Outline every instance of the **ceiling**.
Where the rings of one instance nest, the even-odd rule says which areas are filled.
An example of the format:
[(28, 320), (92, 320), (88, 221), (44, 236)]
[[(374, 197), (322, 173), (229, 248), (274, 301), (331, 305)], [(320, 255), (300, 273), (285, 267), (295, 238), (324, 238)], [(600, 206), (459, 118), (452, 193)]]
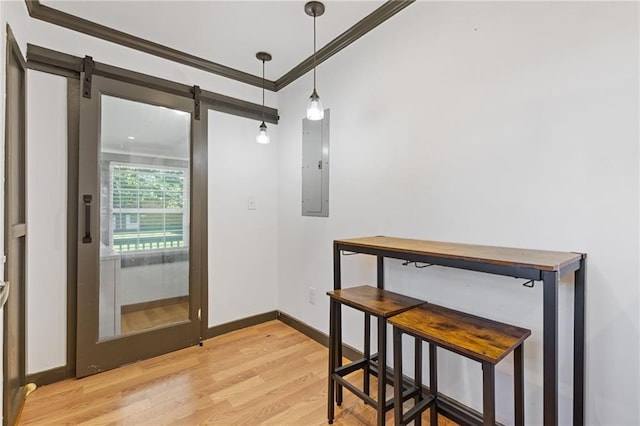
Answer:
[[(304, 1), (102, 1), (86, 0), (82, 1), (44, 0), (42, 4), (56, 9), (168, 47), (255, 75), (261, 75), (261, 64), (255, 57), (255, 52), (264, 51), (272, 54), (273, 60), (266, 65), (266, 79), (276, 80), (313, 53), (313, 20), (304, 13)], [(325, 1), (326, 13), (317, 19), (318, 50), (383, 4), (384, 0), (370, 1)]]
[(189, 113), (158, 106), (102, 95), (101, 100), (101, 148), (103, 152), (121, 153), (157, 157), (179, 159), (189, 159), (191, 117)]

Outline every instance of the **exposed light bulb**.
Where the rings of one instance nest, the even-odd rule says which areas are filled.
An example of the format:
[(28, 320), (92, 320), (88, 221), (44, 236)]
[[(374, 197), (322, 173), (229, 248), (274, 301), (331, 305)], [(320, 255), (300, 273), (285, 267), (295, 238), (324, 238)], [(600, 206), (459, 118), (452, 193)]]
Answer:
[(315, 89), (309, 99), (307, 107), (307, 119), (314, 121), (322, 120), (324, 116), (324, 110), (320, 99)]
[(266, 144), (270, 143), (270, 137), (265, 122), (263, 121), (260, 126), (258, 134), (256, 138), (256, 142), (262, 144)]

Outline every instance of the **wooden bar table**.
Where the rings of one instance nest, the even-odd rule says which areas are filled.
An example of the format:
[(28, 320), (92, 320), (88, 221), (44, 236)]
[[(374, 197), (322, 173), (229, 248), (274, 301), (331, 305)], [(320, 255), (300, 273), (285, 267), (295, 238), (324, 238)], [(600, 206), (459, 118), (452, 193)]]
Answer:
[[(341, 253), (357, 253), (377, 256), (377, 286), (384, 289), (384, 257), (513, 277), (543, 282), (543, 394), (544, 426), (554, 426), (558, 424), (558, 285), (561, 278), (573, 272), (575, 278), (574, 293), (574, 340), (573, 353), (574, 363), (573, 386), (573, 426), (584, 426), (584, 358), (585, 336), (585, 254), (451, 243), (379, 236), (336, 240), (333, 247), (334, 273), (334, 289), (341, 289)], [(442, 414), (462, 424), (477, 424), (477, 416), (468, 408), (453, 402), (444, 404)], [(336, 321), (342, 320), (339, 312)]]

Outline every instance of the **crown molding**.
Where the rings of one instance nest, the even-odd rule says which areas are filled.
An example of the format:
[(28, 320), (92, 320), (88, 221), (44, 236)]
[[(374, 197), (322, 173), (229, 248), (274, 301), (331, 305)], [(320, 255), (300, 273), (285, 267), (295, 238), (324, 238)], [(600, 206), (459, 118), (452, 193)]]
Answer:
[[(408, 6), (415, 2), (415, 0), (389, 0), (378, 8), (334, 39), (322, 48), (316, 52), (316, 65), (320, 64), (333, 56), (393, 16)], [(313, 69), (313, 54), (303, 61), (281, 77), (277, 79), (275, 84), (277, 92)]]
[[(261, 76), (257, 76), (186, 53), (100, 24), (75, 16), (41, 4), (39, 0), (25, 0), (29, 15), (33, 18), (66, 28), (143, 52), (199, 69), (227, 78), (262, 88), (263, 81)], [(265, 89), (275, 91), (275, 82), (265, 79)]]
[[(79, 17), (58, 10), (41, 4), (39, 0), (24, 0), (30, 17), (124, 46), (214, 74), (261, 88), (263, 83), (262, 77), (254, 75), (183, 52)], [(341, 34), (319, 50), (316, 55), (316, 64), (322, 63), (354, 42), (414, 2), (416, 0), (389, 0), (374, 11)], [(302, 76), (313, 68), (313, 56), (310, 56), (275, 81), (269, 80), (264, 81), (265, 89), (275, 92), (285, 87)]]
[(6, 31), (7, 49), (8, 47), (7, 55), (12, 54), (19, 63), (22, 68), (25, 69), (27, 68), (26, 60), (15, 37), (10, 25), (7, 22), (6, 27)]

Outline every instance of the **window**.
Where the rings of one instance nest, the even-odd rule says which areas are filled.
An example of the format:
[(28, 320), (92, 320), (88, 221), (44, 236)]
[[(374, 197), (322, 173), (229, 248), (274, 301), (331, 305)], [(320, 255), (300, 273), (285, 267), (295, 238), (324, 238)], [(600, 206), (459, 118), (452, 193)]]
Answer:
[(184, 208), (188, 203), (187, 195), (186, 169), (117, 164), (111, 163), (109, 168), (111, 180), (112, 247), (115, 251), (124, 252), (147, 250), (161, 250), (183, 248), (189, 245), (184, 230), (188, 228), (188, 210)]

